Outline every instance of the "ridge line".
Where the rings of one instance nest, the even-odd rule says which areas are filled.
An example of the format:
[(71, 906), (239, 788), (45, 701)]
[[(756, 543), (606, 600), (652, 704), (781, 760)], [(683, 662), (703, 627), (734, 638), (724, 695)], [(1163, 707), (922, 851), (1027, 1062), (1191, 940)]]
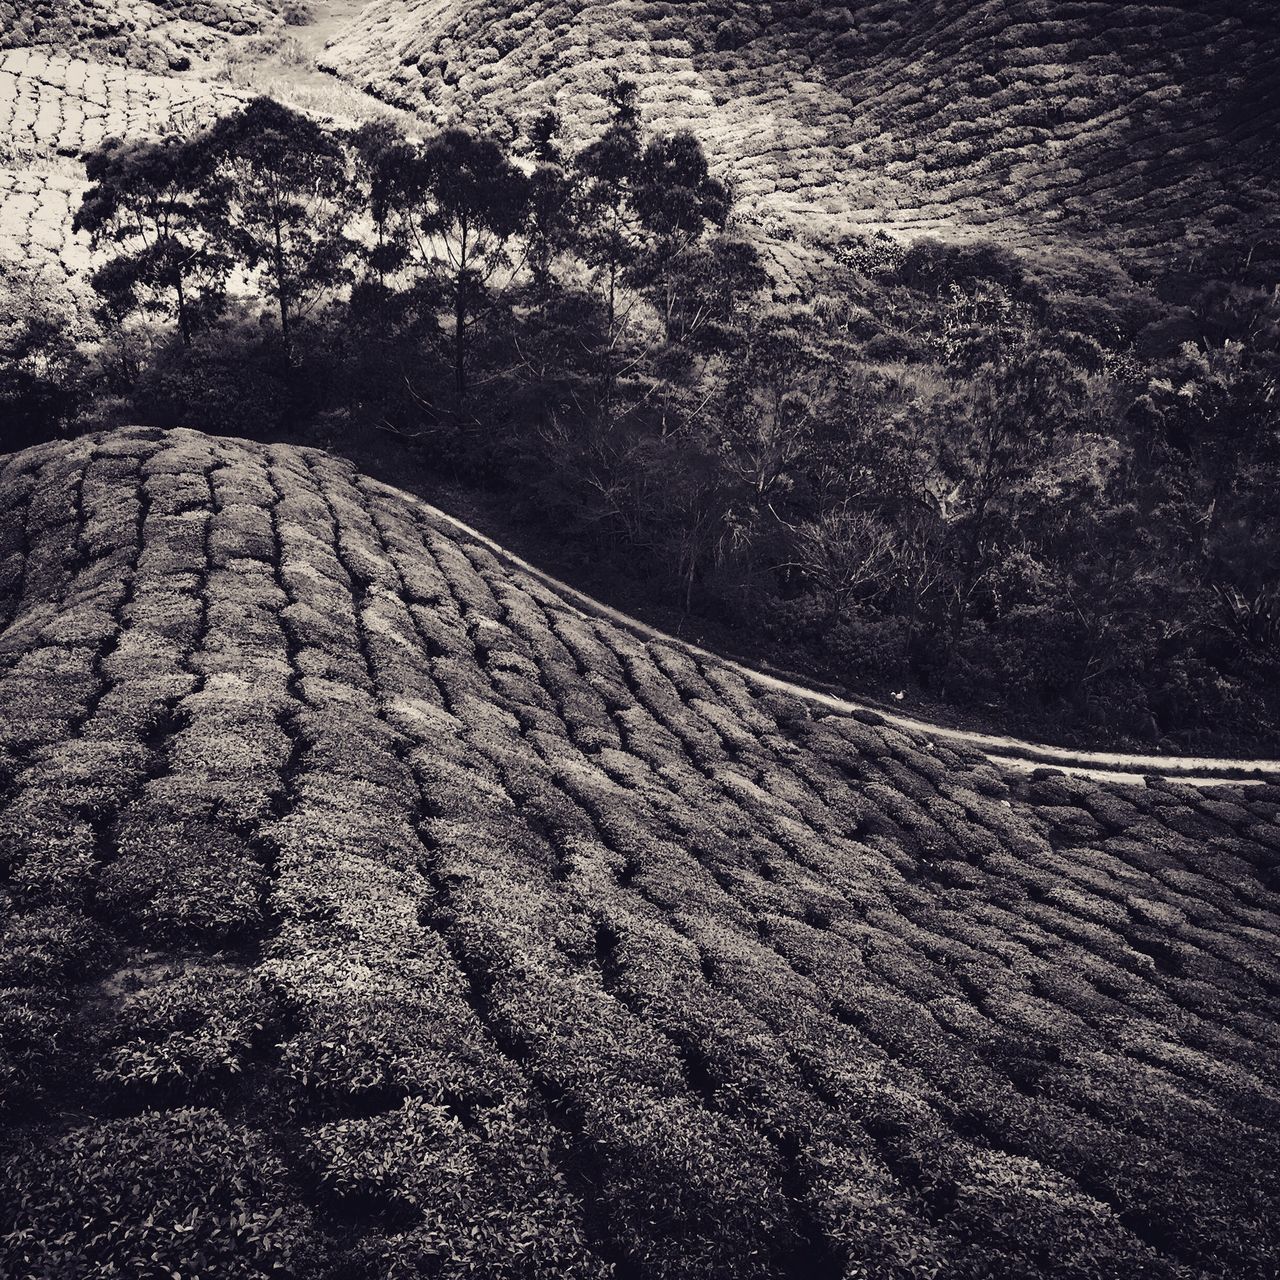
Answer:
[(820, 690), (751, 667), (682, 638), (676, 637), (602, 602), (536, 566), (473, 527), (422, 498), (379, 480), (366, 476), (368, 485), (402, 500), (407, 498), (431, 517), (485, 547), (507, 565), (529, 575), (554, 592), (582, 616), (608, 621), (647, 641), (668, 644), (731, 670), (753, 685), (789, 695), (841, 715), (872, 713), (894, 727), (930, 738), (977, 749), (995, 764), (1026, 772), (1039, 768), (1053, 768), (1101, 782), (1144, 783), (1147, 776), (1166, 777), (1190, 786), (1247, 785), (1265, 782), (1268, 775), (1280, 775), (1280, 760), (1132, 754), (1081, 750), (1031, 742), (1007, 736), (941, 726)]

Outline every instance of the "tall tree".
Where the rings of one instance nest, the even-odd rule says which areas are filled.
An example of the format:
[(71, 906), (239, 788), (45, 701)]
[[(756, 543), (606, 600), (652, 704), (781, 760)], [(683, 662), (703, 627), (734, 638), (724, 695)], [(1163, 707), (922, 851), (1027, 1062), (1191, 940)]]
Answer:
[(710, 175), (703, 147), (691, 132), (682, 131), (650, 140), (642, 151), (632, 184), (632, 199), (640, 227), (646, 233), (643, 248), (636, 256), (634, 273), (662, 319), (669, 340), (680, 326), (676, 316), (681, 310), (685, 261), (708, 227), (723, 228), (732, 203), (728, 186)]
[(141, 310), (175, 317), (184, 346), (190, 346), (197, 325), (222, 304), (230, 262), (219, 246), (228, 211), (228, 188), (213, 171), (207, 150), (198, 142), (174, 136), (155, 141), (109, 140), (85, 158), (90, 185), (74, 218), (74, 229), (88, 232), (95, 249), (110, 244), (119, 252), (95, 271), (91, 283), (116, 315), (122, 316)]
[(633, 185), (642, 152), (636, 85), (628, 80), (618, 80), (608, 95), (613, 114), (602, 136), (579, 152), (575, 158), (575, 167), (582, 183), (579, 216), (581, 250), (589, 267), (603, 280), (610, 348), (617, 332), (618, 295), (623, 273), (634, 261), (638, 248), (638, 222), (633, 199)]
[(449, 129), (432, 139), (403, 169), (399, 197), (411, 258), (443, 282), (452, 307), (455, 391), (461, 401), (469, 390), (468, 348), (471, 329), (485, 314), (497, 284), (505, 274), (508, 281), (517, 268), (508, 247), (525, 222), (529, 182), (494, 139), (462, 129)]
[(352, 136), (358, 180), (364, 187), (363, 198), (374, 225), (374, 239), (367, 251), (370, 265), (381, 283), (385, 285), (388, 276), (404, 263), (406, 248), (397, 232), (397, 216), (403, 204), (407, 174), (416, 157), (415, 147), (393, 122), (380, 120), (365, 124)]
[(536, 117), (530, 129), (534, 168), (528, 183), (528, 216), (525, 234), (528, 246), (528, 264), (536, 296), (544, 301), (552, 282), (552, 264), (558, 254), (570, 246), (575, 231), (573, 205), (574, 181), (567, 171), (559, 143), (560, 117), (549, 109)]
[(348, 180), (346, 156), (340, 138), (309, 118), (268, 98), (256, 98), (239, 111), (218, 121), (204, 139), (212, 161), (231, 183), (227, 243), (248, 268), (264, 270), (268, 291), (277, 305), (282, 338), (289, 344), (298, 317), (306, 312), (320, 296), (349, 279), (353, 246), (345, 233), (351, 212), (352, 185)]

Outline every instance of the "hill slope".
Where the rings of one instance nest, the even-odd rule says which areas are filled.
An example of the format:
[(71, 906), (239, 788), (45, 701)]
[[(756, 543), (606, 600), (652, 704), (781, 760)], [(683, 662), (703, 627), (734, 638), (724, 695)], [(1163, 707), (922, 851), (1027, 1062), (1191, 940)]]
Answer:
[(1049, 4), (1031, 0), (891, 0), (834, 7), (803, 0), (676, 4), (615, 0), (546, 0), (516, 6), (504, 0), (370, 0), (333, 39), (322, 63), (373, 93), (436, 117), (525, 119), (554, 102), (571, 132), (580, 133), (604, 114), (602, 94), (615, 70), (637, 80), (646, 117), (655, 128), (693, 127), (734, 182), (745, 214), (775, 231), (825, 235), (882, 227), (958, 238), (987, 233), (1027, 248), (1082, 244), (1134, 254), (1188, 252), (1205, 237), (1275, 235), (1276, 132), (1280, 119), (1280, 31), (1268, 0), (1201, 0), (1188, 4)]
[[(828, 261), (832, 241), (848, 232), (932, 233), (953, 240), (996, 237), (1017, 249), (1047, 253), (1066, 271), (1084, 255), (1115, 254), (1131, 266), (1195, 260), (1203, 247), (1225, 243), (1266, 260), (1280, 238), (1275, 140), (1280, 132), (1280, 35), (1269, 0), (1199, 0), (1192, 4), (1045, 4), (1035, 0), (887, 0), (836, 8), (801, 0), (669, 5), (620, 0), (461, 3), (449, 0), (313, 0), (311, 27), (290, 28), (290, 65), (248, 52), (256, 33), (281, 32), (278, 0), (40, 0), (0, 6), (0, 258), (25, 262), (79, 306), (88, 261), (69, 219), (85, 187), (79, 157), (106, 134), (134, 135), (207, 119), (244, 98), (226, 64), (243, 62), (244, 82), (318, 114), (365, 119), (376, 97), (438, 123), (451, 118), (506, 131), (554, 103), (574, 140), (590, 135), (605, 115), (604, 92), (616, 72), (636, 79), (651, 129), (694, 128), (721, 174), (732, 178), (744, 230), (760, 242), (781, 280), (801, 281)], [(311, 58), (323, 42), (318, 65), (359, 89), (318, 74)]]
[(138, 429), (39, 448), (11, 457), (0, 472), (0, 690), (2, 903), (0, 1274), (432, 1275), (677, 1277), (1261, 1276), (1278, 1260), (1280, 1034), (1275, 1025), (1280, 790), (1105, 786), (1084, 779), (1005, 777), (983, 756), (752, 688), (727, 666), (597, 620), (440, 522), (428, 509), (320, 452)]
[[(358, 119), (366, 103), (372, 115), (393, 114), (386, 107), (313, 69), (300, 45), (294, 54), (276, 0), (38, 0), (20, 5), (0, 3), (0, 288), (6, 273), (16, 267), (83, 325), (93, 302), (87, 283), (91, 262), (87, 235), (73, 233), (72, 221), (86, 187), (84, 155), (110, 137), (137, 138), (200, 127), (263, 91), (328, 120), (355, 106)], [(269, 53), (283, 41), (301, 65), (283, 67)], [(254, 38), (260, 36), (264, 48), (254, 53)]]

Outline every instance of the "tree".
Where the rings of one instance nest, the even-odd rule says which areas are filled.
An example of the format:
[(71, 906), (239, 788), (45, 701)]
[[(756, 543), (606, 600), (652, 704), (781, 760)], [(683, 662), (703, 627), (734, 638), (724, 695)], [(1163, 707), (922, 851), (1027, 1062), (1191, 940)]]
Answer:
[(455, 392), (461, 401), (469, 390), (467, 359), (469, 336), (502, 270), (514, 275), (516, 266), (507, 247), (525, 223), (529, 195), (527, 179), (494, 139), (463, 129), (448, 129), (400, 163), (396, 199), (399, 211), (399, 233), (406, 260), (443, 282), (452, 310)]
[(753, 507), (764, 508), (794, 484), (793, 469), (809, 452), (829, 374), (828, 364), (806, 312), (798, 308), (792, 311), (770, 311), (743, 328), (726, 372), (719, 409), (720, 452), (723, 466), (735, 476)]
[(218, 245), (228, 211), (228, 189), (214, 174), (207, 151), (198, 141), (172, 136), (156, 141), (109, 140), (85, 158), (90, 185), (74, 218), (74, 229), (88, 232), (95, 249), (107, 244), (118, 246), (119, 252), (95, 272), (91, 282), (115, 315), (122, 317), (140, 309), (175, 317), (183, 345), (190, 347), (193, 331), (222, 305), (230, 262)]
[(728, 186), (710, 176), (704, 151), (692, 132), (682, 131), (652, 139), (642, 151), (632, 186), (632, 200), (640, 226), (648, 240), (636, 257), (634, 273), (661, 317), (669, 340), (675, 335), (682, 300), (685, 258), (709, 226), (723, 228), (732, 204)]
[(667, 339), (706, 352), (728, 353), (744, 342), (744, 320), (748, 314), (747, 304), (765, 291), (770, 280), (752, 244), (726, 235), (714, 235), (688, 247), (681, 253), (678, 272), (672, 271), (659, 296)]
[(897, 565), (897, 541), (892, 530), (872, 511), (847, 501), (795, 526), (792, 543), (792, 564), (827, 597), (830, 613), (838, 616), (860, 593), (881, 591)]
[(575, 183), (566, 170), (558, 142), (561, 120), (554, 111), (548, 110), (536, 117), (529, 131), (535, 167), (528, 184), (527, 257), (536, 295), (544, 300), (552, 283), (552, 264), (556, 256), (572, 244), (574, 232), (573, 204)]
[(616, 339), (619, 284), (624, 271), (634, 260), (638, 250), (638, 220), (633, 201), (633, 184), (642, 153), (636, 85), (628, 80), (616, 81), (609, 96), (613, 116), (600, 138), (576, 154), (574, 166), (582, 184), (578, 214), (580, 251), (591, 270), (604, 282), (608, 343), (610, 353)]
[(0, 258), (0, 448), (6, 451), (19, 449), (66, 429), (83, 407), (87, 392), (86, 361), (75, 343), (74, 308), (58, 303), (47, 282), (29, 269)]
[(346, 158), (340, 138), (307, 117), (267, 98), (255, 98), (240, 111), (218, 121), (203, 140), (212, 164), (230, 181), (232, 195), (226, 229), (227, 245), (248, 268), (265, 270), (268, 292), (277, 304), (282, 339), (289, 345), (296, 321), (321, 295), (348, 279), (352, 244), (344, 233), (352, 210)]
[(943, 519), (952, 525), (956, 563), (953, 603), (953, 636), (958, 639), (967, 616), (973, 592), (998, 553), (998, 525), (1015, 523), (1023, 485), (1077, 420), (1085, 401), (1084, 379), (1060, 353), (1029, 340), (994, 363), (980, 369), (940, 411), (936, 423), (941, 473), (953, 487), (939, 500)]
[(363, 199), (374, 224), (374, 242), (367, 249), (369, 261), (381, 284), (385, 285), (388, 274), (403, 264), (406, 248), (396, 235), (395, 224), (398, 211), (402, 205), (407, 173), (415, 158), (414, 147), (394, 123), (384, 119), (364, 124), (352, 137), (358, 179), (364, 188)]

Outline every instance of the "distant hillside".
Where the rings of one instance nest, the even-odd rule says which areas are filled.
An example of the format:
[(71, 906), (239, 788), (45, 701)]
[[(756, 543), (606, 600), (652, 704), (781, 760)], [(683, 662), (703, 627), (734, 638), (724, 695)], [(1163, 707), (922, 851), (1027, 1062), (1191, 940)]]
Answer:
[(959, 238), (992, 233), (1024, 247), (1079, 241), (1132, 252), (1192, 252), (1201, 240), (1277, 231), (1280, 29), (1271, 0), (1194, 0), (1186, 4), (1048, 3), (1038, 0), (892, 0), (841, 7), (800, 0), (738, 4), (555, 0), (513, 6), (505, 0), (371, 0), (332, 41), (323, 64), (390, 101), (442, 118), (521, 120), (555, 103), (573, 133), (589, 130), (605, 111), (601, 94), (615, 70), (639, 82), (645, 115), (655, 127), (693, 126), (734, 181), (746, 212), (773, 230), (824, 236), (883, 227)]
[(757, 688), (718, 660), (604, 622), (398, 493), (325, 453), (157, 430), (130, 430), (28, 449), (0, 466), (0, 1275), (389, 1277), (854, 1278), (1235, 1280), (1272, 1273), (1280, 1256), (1279, 788), (1115, 786), (1061, 776), (1007, 775), (980, 753)]
[(156, 73), (186, 70), (195, 59), (217, 48), (218, 35), (247, 35), (261, 30), (282, 8), (278, 0), (22, 0), (16, 3), (0, 3), (0, 48), (35, 47), (86, 60), (112, 62)]
[[(1190, 5), (1048, 4), (1024, 0), (891, 0), (836, 9), (814, 3), (672, 4), (426, 0), (318, 0), (292, 8), (315, 19), (294, 65), (277, 67), (257, 83), (308, 109), (360, 116), (358, 92), (328, 98), (310, 59), (323, 42), (319, 65), (370, 94), (436, 122), (453, 119), (507, 131), (554, 103), (572, 137), (588, 136), (605, 115), (603, 93), (616, 72), (636, 79), (646, 120), (655, 128), (692, 127), (734, 185), (744, 226), (764, 243), (780, 278), (806, 279), (841, 234), (881, 229), (961, 240), (990, 237), (1025, 250), (1044, 250), (1067, 269), (1083, 253), (1120, 252), (1131, 264), (1193, 258), (1203, 246), (1226, 241), (1272, 256), (1279, 236), (1280, 32), (1269, 0), (1199, 1)], [(136, 134), (228, 101), (221, 70), (260, 32), (280, 31), (282, 0), (38, 0), (0, 5), (0, 255), (33, 262), (74, 284), (85, 264), (70, 235), (69, 212), (82, 189), (75, 158), (105, 130)]]
[(84, 239), (72, 235), (71, 222), (85, 189), (82, 155), (111, 136), (136, 137), (206, 120), (223, 105), (243, 98), (228, 84), (213, 84), (200, 73), (225, 53), (228, 40), (256, 31), (275, 11), (257, 0), (217, 0), (213, 3), (180, 3), (176, 0), (35, 0), (31, 3), (0, 4), (0, 276), (14, 269), (38, 279), (38, 288), (69, 312), (85, 311), (89, 257)]

